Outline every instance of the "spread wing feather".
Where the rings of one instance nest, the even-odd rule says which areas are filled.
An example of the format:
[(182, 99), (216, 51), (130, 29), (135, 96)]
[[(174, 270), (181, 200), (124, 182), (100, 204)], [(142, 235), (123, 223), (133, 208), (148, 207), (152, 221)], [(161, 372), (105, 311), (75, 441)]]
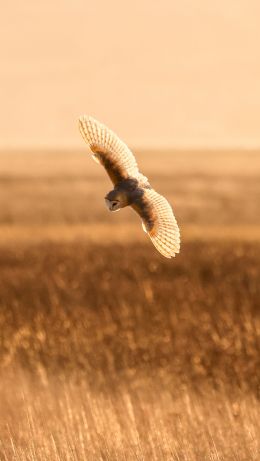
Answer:
[(168, 258), (174, 257), (176, 253), (179, 253), (180, 249), (180, 231), (172, 209), (168, 201), (161, 195), (152, 189), (144, 189), (144, 193), (141, 199), (132, 206), (142, 218), (142, 224), (144, 229), (148, 234), (157, 250), (164, 256)]
[(131, 177), (133, 177), (144, 184), (149, 181), (140, 173), (134, 156), (128, 147), (119, 139), (117, 135), (104, 125), (99, 122), (92, 117), (83, 115), (79, 120), (79, 129), (84, 139), (94, 153), (93, 158), (99, 163), (103, 165), (113, 183), (116, 184), (124, 179)]

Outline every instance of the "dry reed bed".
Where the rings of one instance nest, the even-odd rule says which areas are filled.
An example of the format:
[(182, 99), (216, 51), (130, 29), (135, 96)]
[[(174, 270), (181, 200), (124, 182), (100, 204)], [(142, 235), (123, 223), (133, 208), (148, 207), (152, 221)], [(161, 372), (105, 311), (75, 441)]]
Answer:
[(6, 461), (42, 460), (129, 460), (246, 461), (259, 459), (260, 426), (259, 421), (259, 301), (260, 245), (249, 243), (185, 243), (181, 254), (174, 260), (168, 261), (156, 254), (151, 246), (133, 245), (89, 246), (83, 240), (73, 243), (45, 243), (26, 246), (18, 245), (0, 250), (0, 314), (1, 340), (0, 437), (1, 441), (0, 458)]

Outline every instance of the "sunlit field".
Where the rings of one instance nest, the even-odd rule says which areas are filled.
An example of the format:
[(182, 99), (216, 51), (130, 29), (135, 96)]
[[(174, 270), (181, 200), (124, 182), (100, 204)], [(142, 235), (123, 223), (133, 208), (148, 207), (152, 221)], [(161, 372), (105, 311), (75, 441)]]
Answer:
[(111, 186), (102, 169), (84, 153), (13, 153), (0, 155), (0, 324), (1, 332), (0, 355), (0, 459), (5, 461), (94, 460), (255, 461), (260, 460), (260, 405), (259, 401), (260, 369), (259, 319), (260, 279), (260, 155), (256, 152), (196, 152), (144, 153), (138, 156), (139, 164), (155, 188), (170, 199), (181, 228), (182, 238), (181, 254), (169, 261), (158, 254), (142, 231), (139, 218), (131, 209), (112, 214), (105, 209), (103, 198)]

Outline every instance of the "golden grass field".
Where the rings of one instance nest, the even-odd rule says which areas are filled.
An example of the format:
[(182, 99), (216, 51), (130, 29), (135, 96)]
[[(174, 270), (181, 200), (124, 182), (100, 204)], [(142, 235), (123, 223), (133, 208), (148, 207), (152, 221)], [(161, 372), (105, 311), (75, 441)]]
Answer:
[(140, 166), (155, 188), (170, 198), (182, 232), (181, 254), (169, 261), (158, 254), (142, 231), (139, 218), (130, 208), (111, 215), (105, 208), (103, 197), (111, 187), (102, 169), (91, 160), (85, 152), (71, 153), (1, 153), (0, 158), (0, 307), (0, 461), (146, 460), (201, 461), (258, 461), (260, 457), (260, 341), (259, 303), (260, 297), (260, 153), (256, 152), (144, 152), (137, 155)]

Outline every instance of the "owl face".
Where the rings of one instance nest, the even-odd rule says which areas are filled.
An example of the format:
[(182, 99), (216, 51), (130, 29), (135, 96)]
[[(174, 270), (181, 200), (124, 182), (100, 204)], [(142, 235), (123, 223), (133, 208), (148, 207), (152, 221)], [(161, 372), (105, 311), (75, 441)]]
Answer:
[(108, 209), (113, 212), (117, 211), (121, 208), (125, 206), (125, 198), (121, 191), (116, 190), (112, 190), (106, 195), (105, 199), (105, 203)]
[(114, 211), (119, 211), (121, 207), (120, 204), (121, 203), (117, 200), (110, 200), (106, 198), (105, 199), (105, 203), (109, 211), (116, 212)]

